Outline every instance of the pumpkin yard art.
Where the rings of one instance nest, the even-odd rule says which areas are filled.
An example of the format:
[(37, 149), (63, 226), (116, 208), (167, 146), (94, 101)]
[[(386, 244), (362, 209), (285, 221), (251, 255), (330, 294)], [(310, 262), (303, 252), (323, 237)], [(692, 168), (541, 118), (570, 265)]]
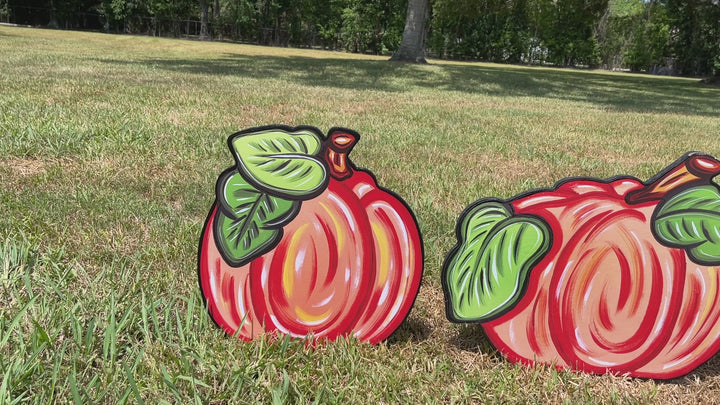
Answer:
[(229, 334), (249, 341), (265, 333), (288, 335), (313, 341), (349, 336), (371, 343), (379, 343), (393, 333), (408, 315), (418, 293), (423, 272), (423, 246), (415, 217), (405, 203), (395, 194), (378, 186), (372, 174), (354, 166), (348, 156), (359, 139), (359, 133), (336, 127), (325, 136), (315, 127), (270, 126), (245, 130), (229, 136), (228, 143), (236, 163), (220, 175), (216, 187), (216, 200), (211, 209), (201, 237), (198, 266), (200, 286), (213, 320)]
[(611, 373), (659, 379), (670, 379), (686, 374), (717, 353), (720, 345), (720, 188), (711, 179), (720, 173), (720, 162), (708, 155), (689, 153), (646, 183), (631, 177), (618, 177), (608, 180), (577, 178), (563, 180), (551, 189), (532, 191), (507, 200), (483, 199), (471, 204), (461, 215), (456, 227), (458, 242), (446, 258), (442, 273), (447, 318), (452, 322), (481, 324), (491, 343), (510, 361), (530, 365), (538, 363), (596, 374)]
[[(509, 199), (482, 198), (465, 209), (455, 225), (457, 243), (447, 255), (440, 271), (446, 317), (454, 323), (479, 323), (492, 344), (511, 362), (599, 374), (609, 373), (656, 379), (672, 379), (688, 373), (720, 351), (720, 188), (712, 179), (720, 173), (720, 161), (706, 154), (688, 153), (646, 182), (626, 175), (608, 179), (566, 178), (550, 189), (532, 190)], [(407, 317), (417, 296), (423, 274), (423, 246), (417, 220), (405, 202), (396, 194), (379, 186), (371, 172), (357, 168), (348, 156), (361, 137), (356, 131), (334, 127), (325, 136), (315, 127), (268, 126), (248, 129), (231, 135), (227, 142), (236, 163), (218, 176), (213, 203), (201, 235), (198, 266), (200, 286), (211, 317), (228, 334), (250, 341), (264, 334), (285, 335), (314, 342), (350, 337), (376, 345), (389, 337)]]

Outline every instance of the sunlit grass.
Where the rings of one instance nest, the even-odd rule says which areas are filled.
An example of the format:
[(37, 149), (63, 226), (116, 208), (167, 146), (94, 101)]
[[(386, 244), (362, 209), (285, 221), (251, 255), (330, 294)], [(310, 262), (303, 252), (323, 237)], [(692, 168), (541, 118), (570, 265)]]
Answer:
[[(465, 205), (491, 195), (506, 198), (532, 188), (547, 187), (566, 176), (608, 177), (625, 173), (645, 180), (690, 149), (720, 155), (720, 91), (692, 80), (598, 72), (435, 61), (425, 67), (390, 63), (383, 58), (341, 53), (137, 37), (0, 27), (0, 376), (0, 403), (23, 402), (270, 403), (564, 402), (708, 402), (720, 395), (717, 357), (683, 379), (669, 383), (558, 372), (550, 368), (526, 369), (504, 361), (476, 326), (452, 325), (445, 320), (439, 277), (443, 257), (454, 244), (454, 223)], [(380, 184), (401, 195), (416, 212), (425, 244), (425, 277), (419, 298), (408, 320), (388, 342), (376, 347), (343, 340), (312, 349), (297, 341), (244, 343), (224, 336), (206, 314), (198, 287), (196, 259), (200, 231), (213, 199), (215, 179), (233, 161), (225, 141), (229, 135), (244, 128), (275, 123), (288, 125), (347, 126), (363, 135), (351, 157), (357, 165), (374, 171)]]

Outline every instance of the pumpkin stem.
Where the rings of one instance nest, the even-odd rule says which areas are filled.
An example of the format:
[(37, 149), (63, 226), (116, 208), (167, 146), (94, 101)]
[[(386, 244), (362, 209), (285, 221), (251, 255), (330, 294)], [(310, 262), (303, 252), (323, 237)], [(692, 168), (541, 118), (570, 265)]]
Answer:
[(675, 189), (689, 187), (693, 185), (705, 184), (709, 183), (711, 179), (720, 173), (720, 162), (709, 155), (695, 154), (691, 154), (681, 161), (672, 165), (661, 173), (655, 180), (651, 179), (649, 184), (642, 188), (631, 192), (626, 196), (626, 201), (630, 204), (636, 204), (649, 201), (662, 199), (664, 196)]
[(356, 134), (337, 129), (330, 134), (324, 145), (325, 150), (324, 157), (329, 167), (331, 176), (339, 181), (352, 176), (352, 167), (348, 159), (348, 155), (360, 137)]

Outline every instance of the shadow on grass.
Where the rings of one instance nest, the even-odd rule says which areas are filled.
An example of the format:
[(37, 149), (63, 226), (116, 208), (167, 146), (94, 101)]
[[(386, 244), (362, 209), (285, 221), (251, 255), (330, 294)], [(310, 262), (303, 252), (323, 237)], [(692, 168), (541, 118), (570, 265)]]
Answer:
[(426, 340), (429, 336), (431, 331), (427, 323), (420, 319), (410, 316), (401, 324), (387, 340), (387, 344), (391, 345), (404, 342), (421, 342)]
[(459, 326), (461, 328), (457, 335), (451, 338), (451, 344), (461, 350), (476, 353), (482, 353), (487, 354), (494, 358), (503, 358), (499, 351), (492, 345), (480, 324), (463, 324)]
[(259, 79), (281, 79), (305, 85), (343, 89), (401, 92), (417, 89), (433, 89), (498, 96), (546, 98), (590, 103), (598, 107), (613, 111), (676, 113), (691, 115), (717, 116), (720, 112), (720, 90), (689, 81), (642, 75), (613, 75), (601, 72), (555, 69), (528, 68), (509, 65), (419, 65), (392, 63), (386, 61), (327, 58), (268, 56), (252, 56), (229, 53), (218, 59), (150, 59), (135, 61), (104, 59), (99, 61), (115, 64), (141, 64), (170, 71), (193, 74), (244, 77)]

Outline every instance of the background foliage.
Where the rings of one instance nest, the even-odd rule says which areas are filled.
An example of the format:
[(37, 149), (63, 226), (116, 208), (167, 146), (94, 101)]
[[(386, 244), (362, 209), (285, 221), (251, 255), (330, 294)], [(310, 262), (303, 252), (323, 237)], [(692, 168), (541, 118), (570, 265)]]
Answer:
[[(564, 66), (581, 66), (640, 71), (671, 75), (720, 75), (720, 1), (713, 0), (430, 0), (431, 10), (427, 39), (428, 55), (436, 58)], [(57, 28), (86, 29), (158, 36), (197, 37), (201, 31), (201, 4), (207, 4), (209, 33), (213, 38), (276, 46), (312, 47), (361, 53), (388, 54), (397, 49), (402, 35), (407, 4), (406, 0), (149, 0), (0, 0), (0, 21)]]

